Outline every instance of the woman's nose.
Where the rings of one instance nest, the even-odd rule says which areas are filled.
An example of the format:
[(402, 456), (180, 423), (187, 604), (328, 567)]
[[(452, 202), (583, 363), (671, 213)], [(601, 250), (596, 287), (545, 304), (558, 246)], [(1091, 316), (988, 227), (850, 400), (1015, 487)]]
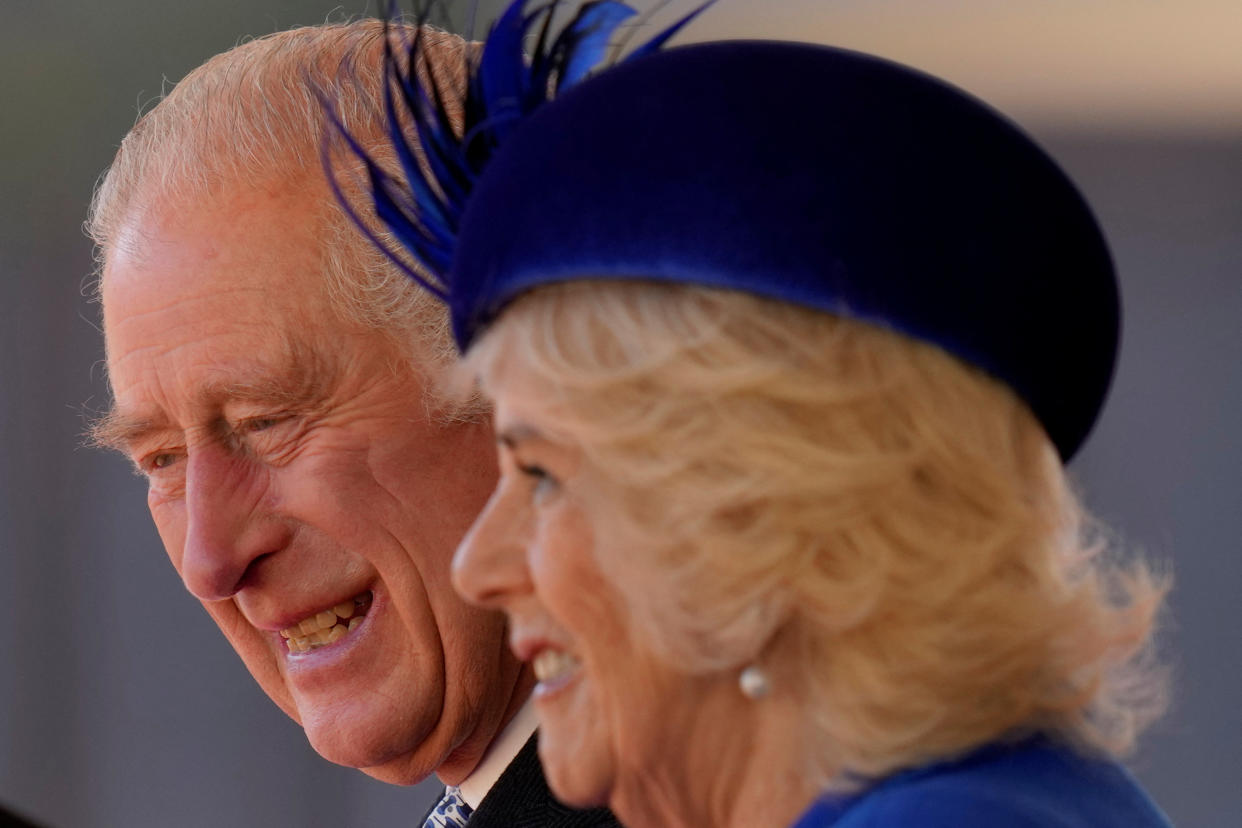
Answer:
[(452, 565), (452, 579), (455, 588), (467, 601), (486, 608), (502, 608), (514, 597), (531, 590), (526, 555), (530, 534), (529, 504), (524, 505), (506, 489), (506, 483), (502, 477), (485, 507), (457, 548)]

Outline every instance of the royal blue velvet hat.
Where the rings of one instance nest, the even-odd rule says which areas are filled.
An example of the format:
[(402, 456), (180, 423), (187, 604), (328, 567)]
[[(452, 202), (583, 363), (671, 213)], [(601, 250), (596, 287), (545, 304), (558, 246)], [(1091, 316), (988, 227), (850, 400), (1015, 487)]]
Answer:
[[(1087, 205), (1060, 168), (1022, 131), (980, 101), (931, 76), (880, 58), (838, 48), (787, 42), (717, 42), (658, 51), (663, 39), (619, 64), (588, 75), (580, 55), (577, 67), (543, 34), (533, 57), (513, 63), (513, 31), (527, 31), (535, 18), (519, 0), (499, 23), (470, 71), (465, 141), (454, 134), (442, 112), (441, 93), (391, 66), (394, 123), (413, 117), (415, 135), (428, 148), (430, 176), (420, 170), (400, 129), (392, 133), (410, 157), (403, 180), (371, 168), (376, 210), (404, 248), (390, 252), (417, 280), (447, 300), (458, 345), (465, 350), (514, 298), (543, 284), (595, 278), (693, 284), (745, 292), (867, 321), (934, 344), (1007, 384), (1026, 402), (1066, 460), (1078, 449), (1097, 417), (1113, 372), (1119, 332), (1118, 294), (1108, 248)], [(596, 21), (587, 35), (609, 32), (616, 23)], [(508, 79), (501, 73), (496, 50), (507, 49)]]

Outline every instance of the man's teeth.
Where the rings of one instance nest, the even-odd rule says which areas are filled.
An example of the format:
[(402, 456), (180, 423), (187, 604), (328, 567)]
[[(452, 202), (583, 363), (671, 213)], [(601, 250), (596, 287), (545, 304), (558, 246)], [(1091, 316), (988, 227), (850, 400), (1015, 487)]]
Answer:
[(369, 608), (372, 596), (367, 592), (313, 615), (292, 626), (280, 631), (280, 635), (285, 639), (290, 652), (305, 652), (335, 642), (358, 627)]
[(541, 682), (550, 682), (567, 676), (575, 671), (579, 665), (578, 659), (571, 655), (562, 651), (545, 649), (534, 658), (532, 664), (536, 678)]

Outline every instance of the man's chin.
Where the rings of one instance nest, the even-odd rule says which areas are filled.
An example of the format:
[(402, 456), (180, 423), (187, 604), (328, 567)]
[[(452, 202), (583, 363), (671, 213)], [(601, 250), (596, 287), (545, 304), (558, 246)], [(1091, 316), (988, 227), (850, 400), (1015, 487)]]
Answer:
[(339, 724), (319, 728), (312, 725), (305, 730), (311, 746), (321, 757), (335, 764), (356, 769), (382, 782), (400, 785), (414, 785), (435, 772), (439, 757), (432, 757), (424, 740), (396, 740), (392, 729), (387, 729), (379, 738), (367, 732), (351, 732), (341, 728)]
[(435, 769), (427, 768), (424, 764), (413, 761), (412, 756), (404, 760), (400, 759), (382, 765), (367, 767), (357, 767), (361, 772), (381, 782), (389, 784), (407, 786), (419, 783), (431, 776)]

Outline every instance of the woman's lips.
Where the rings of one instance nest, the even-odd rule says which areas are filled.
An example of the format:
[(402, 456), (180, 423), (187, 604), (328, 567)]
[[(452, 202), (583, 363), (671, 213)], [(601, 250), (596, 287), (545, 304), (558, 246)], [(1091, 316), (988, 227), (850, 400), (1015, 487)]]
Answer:
[(536, 695), (544, 695), (565, 686), (580, 672), (581, 664), (577, 657), (565, 651), (548, 647), (538, 652), (532, 660), (533, 671), (538, 682), (536, 689)]

